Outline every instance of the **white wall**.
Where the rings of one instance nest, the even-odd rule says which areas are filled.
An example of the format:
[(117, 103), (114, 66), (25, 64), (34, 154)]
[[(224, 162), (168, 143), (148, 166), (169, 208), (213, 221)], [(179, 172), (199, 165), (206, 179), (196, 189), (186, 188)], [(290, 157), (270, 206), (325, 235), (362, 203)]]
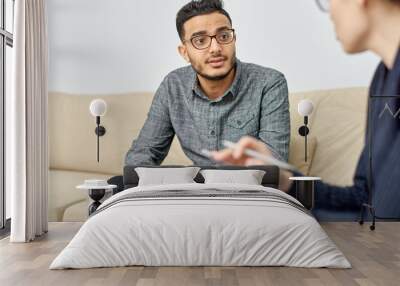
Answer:
[[(83, 94), (112, 93), (139, 91), (154, 91), (164, 76), (170, 71), (185, 64), (178, 54), (176, 48), (179, 42), (175, 26), (176, 11), (189, 0), (48, 0), (48, 7), (50, 62), (50, 75), (49, 90)], [(377, 63), (377, 58), (370, 54), (351, 56), (345, 55), (335, 37), (329, 15), (319, 12), (313, 0), (225, 0), (225, 6), (232, 16), (238, 39), (237, 46), (237, 56), (243, 61), (256, 63), (278, 69), (286, 75), (290, 90), (294, 91), (368, 85)]]

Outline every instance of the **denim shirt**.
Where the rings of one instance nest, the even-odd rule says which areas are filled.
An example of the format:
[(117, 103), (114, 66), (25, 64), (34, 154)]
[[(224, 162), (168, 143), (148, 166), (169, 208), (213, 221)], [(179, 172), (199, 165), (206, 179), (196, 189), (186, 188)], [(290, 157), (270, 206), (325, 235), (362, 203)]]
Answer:
[(156, 92), (146, 121), (137, 139), (133, 141), (132, 145), (127, 154), (125, 160), (125, 165), (157, 165), (161, 164), (168, 152), (174, 136), (176, 135), (185, 154), (196, 165), (214, 165), (215, 163), (201, 153), (201, 149), (216, 150), (224, 149), (223, 140), (237, 141), (243, 136), (247, 135), (252, 136), (266, 143), (277, 158), (287, 161), (290, 136), (290, 122), (287, 84), (285, 78), (280, 72), (253, 64), (236, 61), (236, 68), (234, 80), (229, 89), (219, 98), (211, 101), (203, 92), (199, 84), (196, 73), (191, 66), (180, 68), (167, 75)]

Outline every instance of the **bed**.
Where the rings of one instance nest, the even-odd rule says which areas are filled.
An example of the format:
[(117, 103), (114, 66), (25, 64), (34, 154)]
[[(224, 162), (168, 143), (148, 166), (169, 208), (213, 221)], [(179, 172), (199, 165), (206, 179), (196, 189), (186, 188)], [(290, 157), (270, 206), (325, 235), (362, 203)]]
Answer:
[(330, 239), (313, 216), (302, 204), (292, 197), (274, 188), (277, 174), (275, 168), (263, 166), (256, 167), (267, 170), (260, 185), (251, 185), (232, 183), (209, 183), (196, 180), (192, 183), (170, 184), (155, 184), (148, 186), (137, 185), (138, 177), (133, 166), (124, 171), (124, 183), (126, 189), (107, 199), (84, 224), (72, 240), (50, 265), (50, 269), (91, 268), (96, 267), (114, 267), (138, 265), (151, 266), (272, 266), (350, 268), (350, 264), (343, 254)]

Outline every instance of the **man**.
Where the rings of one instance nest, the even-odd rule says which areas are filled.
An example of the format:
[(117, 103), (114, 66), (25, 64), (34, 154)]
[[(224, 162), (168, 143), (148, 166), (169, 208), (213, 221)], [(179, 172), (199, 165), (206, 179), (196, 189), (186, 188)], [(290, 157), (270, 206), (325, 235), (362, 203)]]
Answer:
[(220, 0), (204, 0), (187, 3), (177, 14), (176, 24), (181, 43), (178, 48), (179, 53), (191, 65), (176, 70), (167, 75), (157, 90), (145, 123), (138, 137), (133, 143), (125, 158), (126, 165), (159, 165), (167, 155), (174, 136), (176, 133), (185, 154), (197, 165), (210, 165), (215, 163), (201, 153), (201, 149), (218, 150), (223, 148), (223, 140), (238, 141), (242, 136), (249, 135), (262, 140), (270, 149), (274, 156), (282, 160), (287, 160), (290, 131), (287, 84), (283, 75), (275, 70), (241, 62), (236, 57), (236, 37), (229, 14), (225, 11)]

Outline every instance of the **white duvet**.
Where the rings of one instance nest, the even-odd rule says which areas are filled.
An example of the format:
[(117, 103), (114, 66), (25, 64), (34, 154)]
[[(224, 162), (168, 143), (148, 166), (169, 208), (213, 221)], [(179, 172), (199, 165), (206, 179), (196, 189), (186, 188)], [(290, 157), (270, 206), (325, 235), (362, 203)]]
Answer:
[[(135, 265), (156, 266), (280, 266), (350, 268), (350, 264), (313, 217), (299, 208), (283, 201), (301, 204), (288, 195), (278, 190), (261, 186), (230, 184), (181, 184), (173, 185), (139, 187), (131, 188), (111, 197), (100, 206), (97, 213), (86, 221), (72, 240), (50, 265), (50, 269), (106, 267)], [(283, 199), (281, 200), (246, 197), (192, 197), (188, 196), (165, 198), (154, 198), (128, 199), (139, 192), (154, 191), (164, 192), (169, 190), (194, 191), (205, 193), (211, 190), (220, 192), (227, 191), (262, 191)]]

